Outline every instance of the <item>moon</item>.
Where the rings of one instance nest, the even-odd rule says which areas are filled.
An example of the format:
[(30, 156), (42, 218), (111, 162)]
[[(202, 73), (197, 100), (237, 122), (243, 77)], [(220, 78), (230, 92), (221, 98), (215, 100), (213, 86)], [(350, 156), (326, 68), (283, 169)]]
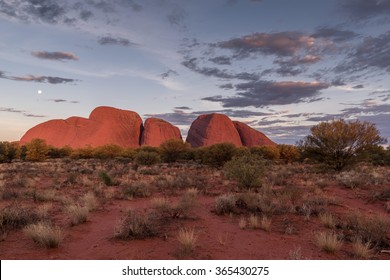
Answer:
[(42, 94), (42, 90), (38, 90), (38, 94)]

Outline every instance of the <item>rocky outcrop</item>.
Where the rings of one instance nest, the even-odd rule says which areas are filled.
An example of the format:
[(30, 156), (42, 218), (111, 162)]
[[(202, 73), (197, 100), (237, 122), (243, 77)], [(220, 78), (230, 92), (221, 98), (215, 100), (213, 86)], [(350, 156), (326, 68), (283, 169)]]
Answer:
[(264, 134), (263, 133), (252, 128), (246, 124), (238, 121), (233, 121), (233, 123), (237, 130), (239, 134), (241, 139), (242, 145), (247, 147), (262, 146), (274, 146), (277, 145)]
[(241, 140), (239, 135), (233, 123), (226, 115), (213, 113), (214, 114), (201, 115), (191, 124), (186, 141), (192, 145), (192, 147), (196, 147), (209, 146), (214, 144), (223, 143), (231, 143), (237, 146), (242, 146)]
[(144, 124), (144, 127), (141, 138), (141, 145), (157, 147), (161, 145), (165, 141), (172, 139), (182, 140), (181, 134), (179, 128), (173, 125), (168, 122), (161, 119), (155, 118), (147, 118)]
[(107, 144), (116, 144), (123, 147), (138, 147), (142, 129), (142, 120), (138, 114), (132, 111), (122, 110), (110, 107), (98, 107), (92, 111), (88, 119), (77, 117), (72, 117), (65, 120), (52, 120), (38, 125), (27, 131), (20, 141), (22, 144), (30, 141), (35, 138), (40, 138), (46, 140), (47, 144), (57, 147), (61, 147), (68, 145), (74, 148), (83, 147), (89, 145), (93, 147), (101, 146)]
[[(162, 119), (154, 118), (150, 118), (146, 120), (144, 126), (140, 117), (136, 112), (108, 107), (98, 107), (91, 112), (89, 118), (73, 117), (63, 120), (52, 120), (39, 124), (27, 131), (20, 141), (21, 144), (25, 144), (35, 138), (45, 139), (46, 143), (55, 147), (62, 147), (67, 145), (73, 148), (78, 148), (87, 146), (96, 147), (108, 144), (115, 144), (125, 148), (129, 147), (136, 148), (140, 146), (151, 146), (155, 147), (159, 146), (164, 142), (170, 139), (182, 139), (179, 128)], [(213, 114), (201, 115), (191, 124), (186, 141), (194, 147), (199, 147), (208, 146), (220, 143), (231, 143), (238, 147), (243, 146), (251, 147), (255, 146), (274, 145), (276, 144), (262, 133), (241, 122), (235, 121), (231, 121), (226, 115), (214, 113)]]

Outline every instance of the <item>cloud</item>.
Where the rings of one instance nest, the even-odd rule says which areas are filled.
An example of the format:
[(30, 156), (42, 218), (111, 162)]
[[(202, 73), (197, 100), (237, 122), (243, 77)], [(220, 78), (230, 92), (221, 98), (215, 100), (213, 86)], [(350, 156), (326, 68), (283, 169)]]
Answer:
[(179, 106), (181, 107), (176, 107), (173, 109), (180, 110), (191, 110), (191, 108), (187, 106)]
[(353, 52), (348, 55), (346, 60), (339, 64), (334, 70), (339, 73), (343, 72), (348, 73), (353, 73), (366, 70), (370, 68), (373, 68), (377, 70), (383, 70), (390, 73), (390, 64), (388, 63), (390, 60), (390, 31), (387, 32), (376, 37), (367, 37), (357, 46)]
[(305, 102), (312, 102), (320, 100), (318, 98), (321, 90), (328, 88), (330, 85), (325, 83), (315, 82), (291, 82), (258, 81), (254, 82), (243, 83), (235, 85), (235, 89), (238, 91), (236, 95), (231, 97), (214, 96), (203, 98), (203, 100), (222, 103), (222, 107), (247, 107), (251, 106), (258, 107), (264, 107), (270, 105), (282, 105)]
[(79, 81), (80, 80), (57, 77), (47, 76), (37, 76), (33, 75), (21, 76), (8, 76), (2, 71), (0, 71), (0, 78), (5, 79), (16, 81), (35, 82), (43, 83), (56, 84), (74, 83)]
[(24, 116), (29, 117), (42, 118), (47, 116), (41, 115), (39, 115), (33, 114), (23, 110), (20, 110), (12, 108), (4, 107), (0, 107), (0, 112), (4, 112), (15, 113), (22, 114)]
[(216, 44), (216, 46), (225, 49), (229, 49), (233, 51), (236, 56), (241, 58), (251, 56), (249, 55), (258, 53), (258, 54), (282, 56), (291, 56), (302, 50), (308, 50), (313, 46), (315, 39), (314, 37), (308, 36), (300, 32), (286, 31), (288, 32), (266, 33), (256, 33), (222, 42)]
[(316, 32), (311, 35), (312, 37), (317, 38), (327, 39), (331, 40), (335, 42), (342, 42), (350, 40), (355, 38), (360, 35), (359, 34), (352, 31), (339, 29), (334, 27), (321, 27), (316, 30)]
[(33, 56), (41, 59), (54, 60), (60, 61), (69, 60), (74, 60), (76, 61), (80, 59), (75, 55), (73, 53), (67, 52), (55, 52), (39, 51), (35, 51), (31, 53)]
[(166, 79), (173, 75), (176, 76), (178, 76), (178, 73), (175, 71), (170, 69), (165, 72), (159, 75), (162, 79)]
[(211, 58), (208, 60), (216, 64), (221, 65), (231, 65), (231, 58), (226, 56), (216, 56), (218, 57)]
[(71, 101), (63, 99), (50, 99), (47, 101), (50, 101), (56, 103), (69, 103), (76, 104), (80, 102), (78, 101)]
[(138, 45), (125, 38), (116, 37), (116, 38), (109, 35), (106, 36), (100, 37), (99, 36), (98, 43), (101, 45), (118, 45), (126, 47), (130, 47)]
[(378, 16), (390, 16), (390, 0), (341, 0), (341, 5), (345, 12), (349, 14), (352, 19), (358, 20), (370, 18)]
[(239, 73), (230, 73), (225, 70), (222, 70), (218, 68), (214, 67), (201, 67), (197, 65), (197, 58), (190, 58), (192, 59), (187, 59), (181, 63), (181, 64), (194, 72), (195, 72), (208, 77), (214, 77), (222, 79), (234, 79), (250, 81), (255, 81), (259, 79), (260, 77), (261, 76), (256, 73), (241, 72)]

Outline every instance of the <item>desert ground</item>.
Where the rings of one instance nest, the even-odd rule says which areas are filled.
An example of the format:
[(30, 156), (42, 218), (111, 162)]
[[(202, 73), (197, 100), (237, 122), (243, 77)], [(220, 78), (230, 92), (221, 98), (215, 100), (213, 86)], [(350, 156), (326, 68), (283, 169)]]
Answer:
[[(171, 163), (162, 163), (151, 166), (140, 166), (123, 159), (53, 159), (42, 162), (18, 162), (0, 164), (0, 206), (1, 212), (0, 259), (90, 259), (94, 260), (131, 259), (338, 259), (390, 259), (390, 225), (389, 221), (390, 203), (390, 168), (360, 165), (339, 173), (300, 163), (288, 164), (271, 164), (266, 168), (260, 187), (248, 189), (240, 187), (235, 181), (227, 178), (222, 169), (199, 164), (195, 162)], [(46, 233), (33, 225), (45, 226), (53, 236), (49, 242), (39, 239)]]

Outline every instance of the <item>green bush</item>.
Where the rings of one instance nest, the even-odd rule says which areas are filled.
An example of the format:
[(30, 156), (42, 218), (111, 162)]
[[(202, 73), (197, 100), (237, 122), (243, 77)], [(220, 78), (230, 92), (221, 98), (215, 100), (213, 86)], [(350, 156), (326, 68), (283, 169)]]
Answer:
[(8, 163), (17, 158), (18, 156), (19, 148), (17, 144), (8, 142), (0, 142), (0, 163)]
[(246, 154), (248, 155), (235, 156), (231, 161), (227, 162), (224, 166), (224, 171), (227, 177), (237, 181), (240, 187), (247, 188), (257, 187), (261, 186), (261, 180), (264, 174), (265, 168), (265, 162), (260, 156), (256, 155)]
[(123, 148), (118, 145), (114, 144), (109, 144), (107, 145), (101, 146), (94, 149), (93, 154), (93, 156), (94, 158), (105, 159), (113, 158), (121, 156), (123, 153)]
[(160, 145), (160, 149), (161, 157), (163, 162), (175, 162), (179, 160), (187, 159), (188, 157), (188, 153), (190, 149), (190, 145), (189, 143), (185, 143), (181, 140), (173, 139), (166, 141)]
[(150, 151), (142, 149), (138, 151), (137, 152), (134, 159), (134, 160), (136, 164), (150, 166), (161, 162), (160, 156), (158, 152), (154, 151)]
[(253, 154), (258, 155), (267, 160), (278, 160), (280, 157), (280, 152), (277, 146), (257, 146), (255, 147), (251, 147), (250, 149), (250, 153)]
[(89, 145), (83, 148), (74, 149), (71, 154), (70, 157), (74, 159), (88, 159), (93, 158), (94, 154), (94, 149), (90, 146)]
[(215, 167), (219, 167), (223, 166), (226, 162), (230, 161), (236, 153), (237, 149), (233, 144), (229, 143), (219, 143), (221, 144), (217, 144), (207, 147), (201, 148), (200, 154), (202, 163)]
[(322, 122), (311, 128), (311, 134), (303, 139), (299, 144), (304, 155), (310, 159), (325, 163), (334, 169), (339, 171), (363, 158), (367, 151), (373, 147), (385, 143), (386, 139), (382, 138), (374, 124), (367, 122), (363, 122), (357, 121), (347, 122), (343, 120), (334, 120), (329, 122)]
[(300, 159), (300, 151), (298, 147), (292, 145), (280, 144), (276, 146), (279, 151), (279, 159), (285, 163), (291, 163), (296, 161)]
[(48, 150), (48, 154), (47, 154), (49, 158), (62, 158), (69, 157), (72, 153), (73, 151), (71, 147), (69, 146), (65, 146), (61, 148), (53, 147), (54, 146), (49, 146)]
[(49, 150), (49, 148), (45, 140), (41, 139), (34, 139), (27, 143), (26, 146), (26, 160), (29, 161), (44, 161), (47, 157)]

